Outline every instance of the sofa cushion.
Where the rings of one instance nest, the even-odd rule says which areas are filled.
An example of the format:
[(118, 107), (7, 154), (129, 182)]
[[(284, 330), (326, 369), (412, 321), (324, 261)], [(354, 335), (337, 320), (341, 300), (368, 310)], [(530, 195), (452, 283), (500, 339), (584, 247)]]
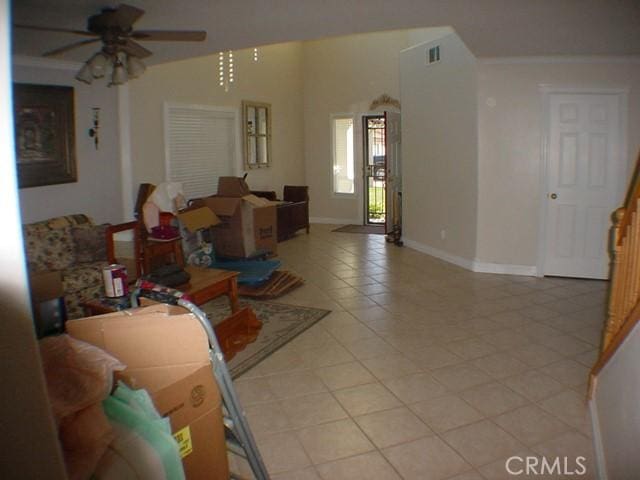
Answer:
[(101, 284), (99, 285), (92, 286), (76, 292), (68, 293), (65, 297), (65, 304), (67, 316), (68, 319), (84, 318), (84, 311), (80, 304), (94, 298), (99, 298), (105, 294)]
[(72, 265), (75, 261), (74, 247), (71, 234), (70, 227), (55, 229), (25, 228), (25, 237), (26, 251), (28, 259), (29, 269), (35, 272), (57, 270), (62, 270)]
[(89, 286), (98, 285), (103, 285), (102, 274), (102, 268), (108, 265), (107, 262), (99, 262), (86, 263), (74, 265), (62, 271), (63, 281), (63, 287), (66, 294), (79, 291), (85, 289)]
[(52, 218), (41, 223), (45, 223), (49, 229), (56, 229), (84, 225), (92, 225), (93, 223), (92, 219), (86, 215), (82, 214), (73, 214), (64, 216)]
[(71, 232), (74, 245), (75, 258), (77, 263), (88, 263), (100, 261), (107, 262), (106, 236), (107, 224), (99, 225), (88, 225), (75, 226), (71, 228)]

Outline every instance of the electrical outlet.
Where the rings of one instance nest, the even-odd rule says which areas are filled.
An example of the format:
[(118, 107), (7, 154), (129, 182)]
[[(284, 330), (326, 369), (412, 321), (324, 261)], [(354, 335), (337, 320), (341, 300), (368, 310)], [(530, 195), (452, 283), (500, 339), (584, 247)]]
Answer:
[(446, 239), (446, 230), (442, 229), (440, 232), (441, 239), (444, 240)]

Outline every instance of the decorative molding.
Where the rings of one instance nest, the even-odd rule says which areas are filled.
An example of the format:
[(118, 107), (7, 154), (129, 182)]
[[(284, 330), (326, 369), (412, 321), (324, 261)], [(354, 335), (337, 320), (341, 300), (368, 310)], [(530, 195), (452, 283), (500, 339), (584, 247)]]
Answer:
[(325, 224), (345, 225), (360, 224), (362, 219), (348, 219), (340, 218), (318, 217), (310, 217), (310, 223)]
[(488, 65), (548, 64), (640, 64), (640, 56), (636, 55), (624, 56), (604, 56), (533, 56), (511, 57), (492, 57), (478, 58), (478, 63)]
[(473, 271), (474, 261), (462, 257), (456, 256), (435, 248), (407, 238), (402, 238), (404, 244), (415, 250), (464, 268)]
[(380, 96), (373, 100), (370, 105), (369, 110), (376, 110), (379, 106), (389, 105), (401, 110), (401, 105), (400, 101), (391, 97), (387, 94), (381, 94)]
[(62, 70), (71, 71), (76, 71), (82, 67), (83, 63), (79, 62), (61, 60), (49, 58), (18, 55), (12, 55), (12, 66), (24, 67), (41, 68)]
[(536, 266), (505, 264), (492, 263), (475, 261), (473, 263), (473, 271), (480, 273), (489, 273), (526, 276), (537, 276), (537, 272), (538, 270)]

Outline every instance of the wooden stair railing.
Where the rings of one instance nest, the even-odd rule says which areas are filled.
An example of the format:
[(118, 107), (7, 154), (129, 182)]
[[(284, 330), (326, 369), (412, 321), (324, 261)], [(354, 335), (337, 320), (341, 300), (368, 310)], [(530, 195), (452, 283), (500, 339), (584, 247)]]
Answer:
[(589, 397), (593, 395), (597, 380), (597, 375), (613, 356), (640, 319), (640, 155), (639, 153), (631, 183), (629, 187), (624, 206), (616, 210), (613, 216), (613, 225), (611, 231), (611, 254), (612, 258), (611, 279), (609, 290), (608, 315), (603, 332), (600, 355), (590, 374)]

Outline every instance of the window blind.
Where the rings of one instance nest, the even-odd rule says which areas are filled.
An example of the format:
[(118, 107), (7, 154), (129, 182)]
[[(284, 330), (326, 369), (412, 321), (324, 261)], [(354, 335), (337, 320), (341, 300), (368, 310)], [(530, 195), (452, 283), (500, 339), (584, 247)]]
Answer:
[(236, 116), (234, 112), (219, 110), (214, 107), (196, 106), (166, 105), (166, 127), (167, 149), (166, 169), (168, 181), (182, 183), (185, 196), (187, 200), (216, 194), (219, 176), (232, 176), (236, 159)]

